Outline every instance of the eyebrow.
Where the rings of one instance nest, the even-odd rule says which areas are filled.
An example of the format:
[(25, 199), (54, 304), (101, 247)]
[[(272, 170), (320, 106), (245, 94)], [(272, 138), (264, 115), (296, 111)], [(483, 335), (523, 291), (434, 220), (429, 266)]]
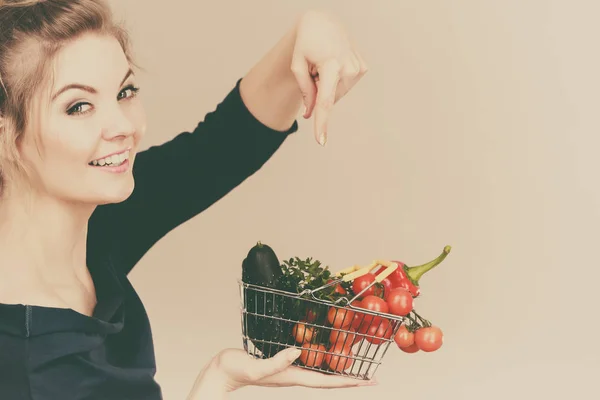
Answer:
[[(51, 99), (53, 101), (58, 97), (65, 92), (69, 90), (76, 89), (82, 90), (94, 94), (98, 93), (96, 89), (90, 86), (77, 83), (73, 83), (67, 85), (63, 87), (54, 94)], [(122, 86), (125, 82), (133, 73), (132, 69), (129, 69), (122, 80), (119, 86)]]

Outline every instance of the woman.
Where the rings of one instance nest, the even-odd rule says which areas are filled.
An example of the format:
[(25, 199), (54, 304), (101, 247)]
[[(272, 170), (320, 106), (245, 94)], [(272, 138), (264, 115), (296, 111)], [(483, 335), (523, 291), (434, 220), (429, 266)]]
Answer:
[[(296, 117), (300, 106), (305, 105), (304, 118), (314, 116), (316, 139), (324, 145), (329, 110), (365, 73), (366, 67), (338, 25), (320, 12), (305, 13), (282, 39), (231, 91), (218, 106), (192, 132), (184, 132), (165, 144), (137, 152), (146, 125), (126, 33), (112, 22), (109, 7), (100, 0), (16, 0), (0, 2), (0, 274), (0, 399), (160, 399), (160, 388), (154, 380), (155, 362), (148, 315), (126, 276), (143, 255), (168, 232), (208, 208), (264, 165), (297, 126)], [(293, 348), (266, 360), (252, 360), (241, 350), (227, 349), (216, 355), (199, 376), (188, 398), (217, 398), (244, 385), (330, 387), (346, 387), (364, 384), (354, 380), (320, 374), (289, 366), (299, 353)]]

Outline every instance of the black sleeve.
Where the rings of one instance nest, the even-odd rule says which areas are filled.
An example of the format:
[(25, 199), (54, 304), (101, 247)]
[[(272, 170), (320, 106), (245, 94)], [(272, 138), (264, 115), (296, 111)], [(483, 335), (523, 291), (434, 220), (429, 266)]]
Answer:
[(88, 252), (91, 257), (109, 254), (119, 260), (113, 264), (122, 266), (122, 272), (128, 273), (149, 249), (168, 232), (200, 213), (216, 202), (261, 168), (279, 148), (287, 137), (299, 128), (296, 120), (287, 131), (276, 131), (264, 125), (251, 114), (243, 102), (239, 92), (240, 79), (227, 97), (191, 132), (184, 132), (162, 145), (152, 147), (137, 154), (134, 164), (135, 189), (130, 197), (122, 203), (99, 206), (93, 214), (88, 227)]

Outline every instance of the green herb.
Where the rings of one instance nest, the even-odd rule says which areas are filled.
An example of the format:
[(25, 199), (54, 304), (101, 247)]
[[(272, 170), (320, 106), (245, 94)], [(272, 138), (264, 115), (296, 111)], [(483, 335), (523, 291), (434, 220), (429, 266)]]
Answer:
[[(293, 293), (301, 293), (307, 290), (311, 291), (315, 298), (330, 302), (334, 302), (345, 295), (335, 292), (336, 285), (332, 285), (323, 289), (316, 291), (315, 290), (324, 286), (332, 279), (337, 281), (340, 277), (334, 277), (328, 266), (322, 264), (321, 262), (310, 257), (303, 259), (295, 257), (288, 260), (284, 260), (281, 266), (283, 274), (279, 278), (278, 288)], [(324, 304), (319, 304), (312, 302), (308, 302), (298, 299), (294, 299), (289, 306), (293, 311), (294, 317), (300, 320), (306, 319), (308, 312), (313, 313), (316, 324), (324, 324), (327, 317), (328, 306)], [(305, 294), (303, 297), (314, 300), (310, 294)]]
[[(332, 276), (328, 266), (323, 266), (319, 260), (314, 260), (310, 257), (302, 260), (298, 257), (288, 259), (284, 260), (284, 264), (282, 265), (283, 275), (280, 279), (281, 287), (288, 291), (296, 293), (300, 293), (307, 289), (314, 290), (327, 284), (327, 282)], [(329, 295), (333, 290), (327, 288), (314, 293), (317, 297), (321, 298), (325, 294), (326, 299), (330, 300)]]

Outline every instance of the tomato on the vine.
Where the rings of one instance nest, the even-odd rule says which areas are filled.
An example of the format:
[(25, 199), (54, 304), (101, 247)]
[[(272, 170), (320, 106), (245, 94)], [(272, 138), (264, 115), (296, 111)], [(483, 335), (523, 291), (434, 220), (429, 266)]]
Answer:
[(409, 314), (413, 309), (413, 298), (412, 294), (408, 291), (402, 288), (394, 288), (390, 293), (387, 300), (387, 303), (389, 307), (389, 313), (400, 316), (405, 316)]
[(442, 346), (443, 342), (443, 332), (439, 327), (435, 326), (431, 326), (418, 329), (415, 333), (415, 343), (419, 349), (425, 352), (432, 352), (438, 350)]
[[(375, 275), (371, 273), (366, 274), (361, 276), (354, 279), (352, 286), (352, 290), (355, 295), (357, 295), (363, 290), (373, 283), (375, 280)], [(375, 293), (375, 285), (373, 285), (363, 293), (359, 296), (362, 298), (366, 297)]]
[(413, 343), (413, 344), (407, 347), (400, 347), (401, 350), (406, 353), (415, 353), (419, 351), (420, 350), (416, 343)]
[(401, 325), (394, 337), (395, 342), (399, 348), (405, 348), (414, 345), (414, 336), (415, 338), (414, 332), (409, 331), (405, 325)]

